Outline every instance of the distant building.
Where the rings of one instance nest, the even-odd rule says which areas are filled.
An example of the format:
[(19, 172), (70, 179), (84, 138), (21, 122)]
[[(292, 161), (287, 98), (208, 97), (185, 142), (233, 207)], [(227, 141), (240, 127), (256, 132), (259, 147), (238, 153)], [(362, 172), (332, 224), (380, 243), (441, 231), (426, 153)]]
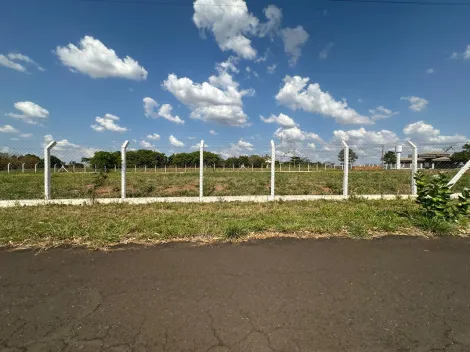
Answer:
[[(417, 162), (418, 164), (418, 168), (431, 169), (448, 169), (458, 167), (450, 158), (451, 154), (442, 152), (443, 153), (437, 152), (431, 153), (424, 153), (418, 154), (418, 158)], [(410, 154), (407, 158), (401, 158), (402, 168), (411, 168), (412, 159)]]

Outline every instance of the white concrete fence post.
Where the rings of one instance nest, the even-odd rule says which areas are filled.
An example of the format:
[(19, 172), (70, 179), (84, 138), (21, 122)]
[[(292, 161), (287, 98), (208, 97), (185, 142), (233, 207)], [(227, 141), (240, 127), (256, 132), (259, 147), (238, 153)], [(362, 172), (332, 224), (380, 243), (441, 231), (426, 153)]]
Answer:
[(199, 173), (199, 198), (201, 202), (203, 198), (203, 186), (204, 166), (204, 154), (203, 156), (204, 148), (204, 140), (201, 140), (200, 145), (200, 154)]
[(8, 163), (7, 166), (7, 173), (9, 174), (10, 173), (10, 169), (11, 163)]
[(349, 167), (349, 147), (345, 141), (343, 139), (342, 143), (344, 152), (344, 155), (343, 160), (344, 158), (343, 167), (343, 194), (344, 196), (348, 196), (348, 187)]
[(26, 172), (25, 171), (25, 163), (22, 163), (22, 173)]
[(47, 200), (51, 199), (51, 173), (50, 156), (50, 152), (52, 148), (56, 145), (56, 141), (51, 141), (44, 149), (44, 190), (45, 200)]
[(35, 173), (37, 173), (37, 167), (38, 163), (37, 162), (34, 166)]
[(127, 139), (122, 145), (121, 148), (121, 199), (125, 199), (126, 197), (126, 173), (127, 165), (126, 156), (126, 152), (129, 142)]
[(412, 141), (408, 141), (408, 144), (411, 146), (412, 150), (412, 154), (411, 175), (411, 194), (416, 196), (417, 192), (417, 187), (415, 178), (418, 166), (418, 154), (417, 147)]
[(275, 171), (276, 153), (275, 144), (273, 140), (271, 140), (271, 187), (270, 200), (273, 201), (274, 201), (275, 197)]
[(397, 145), (395, 148), (396, 156), (396, 169), (399, 170), (401, 169), (401, 159), (402, 147), (401, 145)]
[(455, 184), (470, 168), (470, 159), (458, 172), (449, 182), (448, 185), (451, 189)]

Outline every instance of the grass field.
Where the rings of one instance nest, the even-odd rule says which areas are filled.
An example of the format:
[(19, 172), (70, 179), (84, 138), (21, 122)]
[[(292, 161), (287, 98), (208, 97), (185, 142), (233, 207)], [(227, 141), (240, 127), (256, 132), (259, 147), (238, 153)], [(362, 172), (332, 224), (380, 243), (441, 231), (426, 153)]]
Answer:
[[(127, 175), (127, 197), (182, 196), (197, 196), (199, 192), (199, 172), (164, 172), (153, 173), (150, 169), (147, 173), (130, 171)], [(267, 195), (270, 191), (270, 173), (265, 171), (220, 171), (206, 170), (204, 178), (204, 195), (211, 196)], [(343, 174), (341, 170), (323, 170), (307, 172), (276, 172), (276, 195), (315, 195), (342, 194), (342, 180)], [(410, 194), (410, 170), (390, 171), (350, 171), (349, 185), (350, 193), (355, 194)], [(0, 176), (0, 199), (6, 200), (27, 199), (43, 199), (43, 173), (13, 173), (9, 174), (2, 172)], [(97, 173), (52, 173), (52, 198), (90, 198)], [(94, 189), (94, 195), (99, 198), (120, 197), (120, 172), (111, 172), (107, 173), (107, 178), (102, 184)], [(454, 190), (458, 191), (465, 187), (470, 187), (470, 174), (466, 173), (456, 186)], [(457, 171), (449, 171), (450, 176)]]
[(381, 201), (362, 201), (357, 199), (343, 202), (322, 201), (311, 202), (237, 203), (185, 204), (171, 204), (167, 203), (140, 205), (119, 204), (80, 206), (51, 205), (47, 206), (0, 208), (0, 246), (21, 247), (41, 247), (68, 244), (104, 247), (121, 243), (157, 243), (163, 241), (186, 240), (202, 240), (207, 241), (233, 239), (241, 237), (297, 236), (308, 237), (338, 237), (367, 238), (373, 235), (388, 234), (414, 235), (435, 233), (442, 234), (454, 233), (463, 229), (447, 223), (431, 223), (420, 217), (418, 206), (411, 200)]

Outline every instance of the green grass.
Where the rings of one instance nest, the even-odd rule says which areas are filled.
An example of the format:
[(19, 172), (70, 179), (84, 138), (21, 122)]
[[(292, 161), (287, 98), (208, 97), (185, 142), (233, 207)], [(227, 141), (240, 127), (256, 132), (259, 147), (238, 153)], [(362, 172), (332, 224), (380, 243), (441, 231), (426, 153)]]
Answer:
[[(154, 172), (150, 168), (146, 174), (142, 171), (135, 173), (131, 170), (127, 176), (127, 197), (182, 196), (197, 196), (199, 192), (199, 174), (191, 168), (191, 172), (172, 173)], [(270, 191), (270, 173), (263, 170), (253, 171), (218, 171), (206, 170), (204, 184), (204, 192), (206, 196), (268, 195)], [(341, 170), (322, 170), (307, 172), (276, 172), (276, 195), (342, 194), (342, 180), (343, 174)], [(410, 170), (371, 171), (350, 171), (350, 178), (349, 187), (351, 194), (410, 194)], [(17, 173), (7, 174), (3, 171), (0, 175), (0, 199), (43, 199), (43, 173)], [(52, 198), (89, 198), (95, 174), (91, 173), (52, 173)], [(108, 178), (103, 186), (97, 188), (96, 193), (97, 198), (120, 196), (120, 172), (108, 172)], [(467, 173), (456, 185), (455, 190), (459, 191), (464, 187), (470, 187), (470, 173)], [(452, 170), (451, 175), (456, 173)]]
[[(0, 208), (0, 246), (47, 246), (65, 244), (76, 244), (100, 247), (128, 242), (144, 242), (153, 243), (161, 241), (201, 238), (214, 239), (236, 239), (252, 233), (261, 234), (313, 234), (333, 236), (349, 236), (353, 238), (367, 238), (374, 234), (421, 234), (420, 214), (417, 205), (411, 201), (372, 201), (353, 200), (341, 202), (322, 201), (314, 202), (235, 203), (203, 203), (181, 204), (159, 203), (143, 205), (114, 204), (106, 205), (74, 206), (52, 205), (45, 206)], [(427, 226), (427, 233), (432, 232), (434, 228)], [(440, 226), (438, 230), (440, 235), (444, 227)]]

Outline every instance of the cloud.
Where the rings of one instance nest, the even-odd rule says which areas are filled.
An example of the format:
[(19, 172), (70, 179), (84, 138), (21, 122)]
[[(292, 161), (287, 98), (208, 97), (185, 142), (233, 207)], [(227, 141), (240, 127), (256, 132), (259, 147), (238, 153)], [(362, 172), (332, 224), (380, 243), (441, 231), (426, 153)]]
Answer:
[(170, 135), (169, 140), (170, 144), (176, 147), (184, 147), (185, 145), (184, 143), (180, 141), (172, 135)]
[(45, 71), (44, 67), (43, 69), (38, 63), (37, 64), (34, 60), (27, 56), (20, 53), (10, 53), (9, 52), (8, 57), (10, 60), (22, 61), (35, 66), (38, 70), (43, 71)]
[(29, 138), (33, 136), (31, 133), (25, 133), (18, 135), (22, 138)]
[(43, 71), (45, 70), (33, 60), (27, 56), (19, 53), (9, 53), (7, 56), (0, 54), (0, 66), (2, 66), (13, 69), (20, 72), (27, 73), (28, 73), (27, 68), (23, 65), (17, 62), (17, 61), (21, 61), (35, 66), (38, 70)]
[(301, 109), (305, 111), (333, 118), (339, 123), (346, 124), (369, 124), (374, 123), (367, 117), (361, 115), (354, 110), (348, 107), (348, 104), (344, 101), (335, 101), (333, 97), (327, 92), (322, 91), (319, 84), (317, 83), (307, 85), (309, 78), (303, 78), (299, 76), (291, 77), (287, 75), (284, 79), (284, 85), (275, 97), (280, 104), (288, 107), (294, 110)]
[(155, 149), (156, 147), (156, 146), (145, 140), (141, 140), (139, 143), (140, 146), (145, 149)]
[[(195, 150), (199, 150), (200, 148), (200, 142), (194, 145), (190, 146), (190, 149)], [(207, 150), (209, 146), (208, 144), (204, 143), (204, 149)]]
[(335, 45), (332, 41), (325, 46), (325, 47), (319, 54), (319, 58), (322, 60), (324, 60), (328, 58), (329, 53), (334, 46)]
[(257, 59), (257, 52), (253, 46), (250, 37), (268, 37), (272, 40), (279, 35), (283, 39), (286, 53), (290, 56), (290, 62), (293, 67), (301, 54), (300, 47), (307, 41), (308, 35), (300, 25), (295, 28), (287, 28), (281, 29), (282, 15), (281, 9), (274, 5), (269, 5), (263, 11), (267, 21), (261, 23), (258, 18), (249, 12), (245, 0), (195, 0), (193, 5), (194, 9), (193, 21), (196, 26), (204, 37), (206, 31), (211, 33), (222, 51), (232, 51), (238, 56), (245, 59), (260, 62), (266, 60), (266, 55)]
[(190, 140), (194, 140), (197, 138), (193, 136), (189, 136), (188, 139)]
[(423, 121), (419, 121), (414, 123), (409, 124), (404, 127), (403, 132), (409, 139), (416, 143), (426, 144), (424, 143), (433, 144), (444, 144), (463, 143), (467, 142), (468, 138), (464, 136), (456, 134), (452, 136), (442, 136), (440, 130), (435, 128), (431, 125), (427, 124)]
[(147, 139), (156, 140), (160, 140), (160, 135), (156, 133), (152, 133), (154, 134), (150, 134), (146, 136)]
[(102, 78), (115, 77), (136, 80), (146, 80), (148, 73), (144, 68), (140, 66), (138, 62), (128, 56), (123, 59), (119, 58), (114, 50), (108, 48), (100, 41), (90, 36), (86, 36), (82, 38), (78, 47), (70, 43), (65, 47), (57, 47), (55, 52), (63, 64), (68, 67), (73, 71), (77, 71), (88, 75), (93, 78)]
[(254, 145), (242, 139), (241, 139), (236, 143), (230, 143), (230, 147), (222, 150), (218, 153), (221, 155), (225, 158), (233, 157), (245, 154), (254, 150)]
[(252, 96), (255, 91), (251, 89), (245, 90), (238, 90), (239, 84), (233, 80), (228, 71), (233, 71), (234, 67), (233, 63), (229, 64), (225, 63), (215, 65), (219, 75), (209, 76), (209, 82), (195, 83), (187, 77), (179, 78), (174, 74), (170, 74), (167, 79), (163, 82), (162, 86), (171, 93), (181, 102), (187, 106), (192, 110), (190, 117), (194, 119), (199, 119), (206, 122), (215, 122), (221, 124), (232, 126), (246, 126), (248, 117), (243, 111), (242, 96)]
[(371, 119), (373, 120), (377, 120), (389, 118), (395, 115), (399, 114), (399, 112), (393, 112), (393, 111), (382, 106), (379, 106), (374, 109), (370, 109), (369, 111), (371, 114)]
[(284, 128), (280, 127), (275, 131), (274, 136), (284, 141), (292, 142), (296, 142), (308, 140), (316, 140), (320, 142), (324, 142), (317, 134), (303, 131), (297, 126), (289, 128)]
[(308, 142), (307, 147), (312, 149), (316, 149), (316, 147), (315, 143), (309, 143)]
[(229, 50), (234, 52), (245, 59), (254, 59), (256, 56), (256, 51), (251, 44), (251, 40), (247, 38), (247, 35), (252, 35), (256, 33), (259, 21), (255, 16), (248, 12), (247, 6), (244, 0), (196, 0), (193, 5), (194, 9), (193, 21), (198, 29), (202, 31), (211, 31), (222, 52)]
[(27, 71), (26, 67), (9, 59), (4, 55), (0, 54), (0, 66), (3, 66), (17, 71), (26, 73)]
[(435, 72), (434, 68), (430, 68), (426, 70), (426, 73), (431, 74), (433, 74)]
[(461, 53), (455, 52), (452, 53), (450, 57), (452, 59), (458, 59), (469, 60), (470, 58), (470, 45), (467, 45), (465, 52)]
[[(56, 141), (56, 145), (52, 148), (51, 154), (66, 162), (75, 161), (80, 161), (82, 157), (91, 157), (100, 149), (94, 148), (86, 147), (73, 143), (66, 139)], [(51, 142), (55, 140), (52, 135), (49, 134), (44, 136), (44, 140), (42, 144), (43, 147), (47, 146)]]
[(301, 47), (305, 44), (309, 37), (308, 33), (300, 25), (294, 28), (284, 28), (281, 32), (281, 37), (283, 41), (284, 45), (284, 50), (289, 58), (289, 65), (294, 67), (301, 55)]
[(97, 123), (90, 126), (93, 129), (98, 132), (101, 132), (106, 130), (116, 132), (123, 132), (128, 131), (128, 129), (124, 127), (119, 126), (116, 122), (117, 120), (118, 122), (120, 118), (111, 114), (107, 113), (106, 113), (104, 117), (96, 117), (95, 120)]
[(2, 127), (0, 125), (0, 133), (19, 133), (20, 131), (12, 126), (7, 124)]
[(265, 123), (274, 123), (279, 125), (284, 128), (289, 128), (297, 126), (293, 119), (288, 116), (284, 114), (280, 113), (278, 116), (274, 115), (272, 115), (268, 118), (264, 118), (263, 116), (260, 116), (260, 119)]
[(218, 134), (215, 130), (211, 130), (208, 132), (212, 135), (218, 135)]
[(273, 64), (273, 65), (267, 67), (267, 73), (270, 74), (274, 74), (277, 67), (277, 64)]
[(158, 112), (153, 111), (160, 105), (156, 101), (151, 98), (147, 97), (143, 99), (144, 109), (144, 113), (147, 117), (156, 119), (160, 117), (167, 119), (169, 121), (179, 124), (184, 124), (184, 120), (180, 119), (180, 117), (171, 115), (172, 110), (172, 106), (169, 104), (163, 104), (160, 108)]
[(409, 96), (411, 97), (401, 97), (400, 101), (401, 100), (407, 100), (410, 104), (409, 109), (413, 111), (418, 112), (422, 111), (426, 107), (429, 102), (426, 99), (413, 96)]
[(393, 144), (399, 141), (399, 137), (393, 132), (388, 130), (374, 131), (368, 131), (363, 128), (355, 130), (350, 130), (346, 131), (342, 130), (336, 130), (333, 132), (333, 136), (334, 141), (338, 142), (344, 140), (352, 146), (369, 145), (382, 145)]
[(184, 121), (179, 118), (181, 117), (177, 116), (172, 116), (171, 114), (172, 110), (172, 106), (169, 104), (163, 104), (160, 108), (158, 114), (158, 116), (162, 117), (168, 120), (169, 121), (179, 124), (184, 124)]
[(6, 116), (17, 119), (21, 120), (26, 123), (33, 124), (38, 124), (38, 120), (43, 120), (47, 119), (49, 115), (48, 111), (37, 104), (29, 101), (24, 101), (22, 102), (18, 102), (14, 104), (14, 107), (21, 112), (21, 114), (15, 113), (7, 113)]
[(268, 21), (265, 23), (260, 24), (258, 29), (260, 38), (261, 37), (269, 36), (272, 40), (274, 37), (278, 32), (281, 26), (282, 18), (282, 11), (277, 6), (273, 5), (269, 5), (263, 10), (264, 14)]

